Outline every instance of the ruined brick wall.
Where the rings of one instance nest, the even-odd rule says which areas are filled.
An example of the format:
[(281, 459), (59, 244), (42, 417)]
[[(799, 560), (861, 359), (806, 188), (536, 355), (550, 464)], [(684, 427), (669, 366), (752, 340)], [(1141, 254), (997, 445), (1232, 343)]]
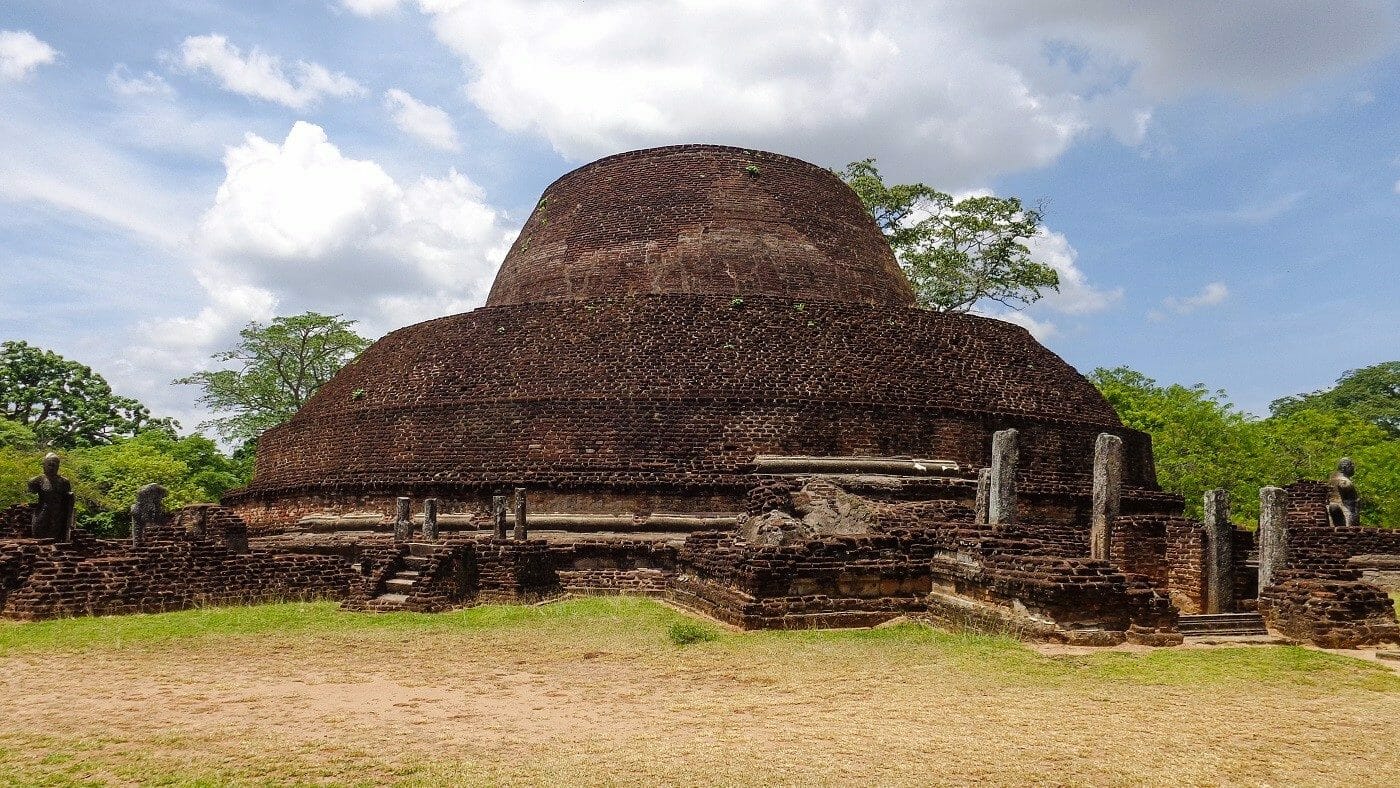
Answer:
[(543, 540), (529, 540), (524, 542), (494, 539), (476, 543), (477, 600), (485, 602), (526, 602), (539, 600), (560, 594), (562, 590), (547, 543)]
[(0, 511), (0, 538), (18, 538), (30, 536), (32, 530), (33, 514), (33, 507), (26, 504), (17, 504)]
[(903, 306), (913, 305), (913, 293), (880, 232), (854, 192), (827, 169), (779, 154), (709, 145), (682, 145), (623, 153), (592, 162), (557, 179), (545, 191), (501, 267), (487, 303), (493, 305), (665, 292), (732, 296), (778, 295), (798, 300), (843, 299), (864, 303)]
[(1172, 517), (1119, 517), (1113, 521), (1111, 553), (1112, 563), (1123, 571), (1148, 577), (1155, 585), (1165, 589), (1170, 586), (1171, 562), (1168, 535), (1168, 525)]
[(225, 545), (235, 552), (243, 553), (248, 551), (248, 528), (245, 522), (229, 509), (213, 504), (200, 504), (185, 507), (175, 513), (171, 521), (172, 528), (176, 531)]
[(550, 554), (564, 590), (571, 593), (636, 593), (650, 595), (665, 595), (669, 590), (671, 581), (677, 573), (677, 548), (667, 543), (640, 540), (602, 539), (583, 539), (569, 543), (551, 545)]
[(1185, 614), (1197, 614), (1204, 611), (1206, 602), (1206, 567), (1207, 554), (1203, 528), (1201, 523), (1178, 517), (1166, 521), (1164, 535), (1168, 568), (1167, 591), (1174, 604)]
[(1257, 606), (1271, 627), (1290, 637), (1324, 647), (1335, 648), (1352, 648), (1369, 645), (1400, 642), (1400, 627), (1397, 623), (1394, 603), (1385, 591), (1360, 579), (1360, 573), (1348, 570), (1328, 571), (1282, 570), (1272, 585), (1260, 592)]
[(803, 628), (825, 626), (866, 626), (902, 613), (921, 611), (930, 586), (929, 563), (936, 549), (931, 539), (920, 533), (835, 537), (793, 545), (758, 547), (746, 544), (727, 533), (715, 532), (689, 536), (679, 553), (680, 573), (673, 582), (674, 599), (727, 622), (747, 628)]
[(1287, 567), (1291, 569), (1323, 573), (1349, 568), (1349, 558), (1362, 555), (1400, 555), (1400, 529), (1363, 526), (1331, 526), (1326, 510), (1327, 486), (1320, 482), (1300, 481), (1285, 488), (1288, 494), (1287, 513), (1289, 552)]
[(249, 603), (318, 598), (343, 598), (348, 592), (352, 575), (347, 561), (329, 556), (257, 553), (239, 554), (211, 541), (189, 537), (170, 537), (135, 547), (125, 543), (104, 542), (96, 549), (86, 546), (17, 544), (0, 549), (1, 584), (15, 586), (5, 595), (0, 613), (9, 618), (36, 619), (83, 615), (104, 615), (177, 610), (203, 605)]
[(723, 498), (739, 509), (756, 454), (901, 455), (947, 458), (973, 469), (990, 463), (990, 433), (1009, 426), (1020, 429), (1028, 496), (1041, 484), (1062, 492), (1085, 488), (1097, 433), (1111, 431), (1126, 440), (1125, 479), (1130, 488), (1154, 488), (1148, 436), (1123, 427), (1094, 387), (1017, 326), (971, 316), (827, 303), (796, 304), (784, 299), (750, 299), (738, 310), (722, 299), (693, 296), (653, 296), (598, 303), (559, 303), (487, 308), (402, 329), (383, 339), (329, 382), (292, 421), (262, 436), (254, 482), (224, 499), (255, 524), (318, 510), (327, 498), (414, 496), (453, 499), (509, 486), (587, 491), (592, 499), (614, 495), (671, 496), (678, 511), (687, 497)]

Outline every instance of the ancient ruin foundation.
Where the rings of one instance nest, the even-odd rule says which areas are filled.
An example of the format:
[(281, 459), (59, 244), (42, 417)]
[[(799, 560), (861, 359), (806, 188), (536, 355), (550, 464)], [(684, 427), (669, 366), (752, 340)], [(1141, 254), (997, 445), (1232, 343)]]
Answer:
[[(1329, 515), (1327, 485), (1269, 488), (1261, 535), (1232, 526), (1224, 493), (1208, 496), (1206, 523), (1185, 519), (1181, 499), (1157, 488), (1149, 436), (1126, 427), (1091, 383), (1019, 327), (999, 320), (920, 310), (887, 245), (854, 193), (824, 168), (772, 153), (697, 144), (624, 153), (576, 169), (548, 187), (505, 260), (485, 307), (393, 331), (334, 377), (294, 418), (260, 437), (254, 480), (215, 508), (176, 519), (205, 526), (148, 529), (128, 546), (22, 532), (0, 541), (0, 613), (33, 617), (183, 604), (214, 597), (222, 581), (232, 598), (257, 599), (268, 590), (341, 598), (353, 610), (440, 610), (486, 601), (547, 599), (566, 592), (656, 594), (742, 627), (868, 626), (903, 614), (960, 627), (1078, 643), (1178, 643), (1184, 635), (1277, 633), (1330, 646), (1382, 642), (1397, 637), (1394, 613), (1378, 584), (1400, 575), (1396, 536)], [(184, 591), (104, 603), (101, 594), (162, 583)], [(173, 574), (145, 557), (158, 548), (189, 569)], [(81, 581), (98, 596), (65, 602)]]

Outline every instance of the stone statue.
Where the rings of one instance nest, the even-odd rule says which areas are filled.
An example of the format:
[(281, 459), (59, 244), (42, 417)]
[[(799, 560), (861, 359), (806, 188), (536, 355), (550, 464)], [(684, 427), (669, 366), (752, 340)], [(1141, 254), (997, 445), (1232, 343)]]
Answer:
[(38, 506), (33, 517), (33, 537), (38, 538), (56, 539), (61, 541), (69, 539), (74, 515), (74, 496), (70, 482), (58, 473), (61, 458), (52, 452), (45, 456), (42, 465), (44, 473), (29, 480), (28, 491), (38, 497)]
[(152, 483), (142, 487), (137, 491), (136, 502), (131, 508), (132, 520), (132, 539), (134, 544), (141, 545), (149, 528), (163, 526), (166, 517), (163, 502), (168, 492), (162, 485)]
[(1354, 472), (1354, 463), (1350, 458), (1344, 457), (1339, 462), (1336, 470), (1329, 478), (1329, 495), (1328, 512), (1331, 523), (1336, 526), (1355, 526), (1359, 525), (1358, 514), (1358, 495), (1352, 479)]

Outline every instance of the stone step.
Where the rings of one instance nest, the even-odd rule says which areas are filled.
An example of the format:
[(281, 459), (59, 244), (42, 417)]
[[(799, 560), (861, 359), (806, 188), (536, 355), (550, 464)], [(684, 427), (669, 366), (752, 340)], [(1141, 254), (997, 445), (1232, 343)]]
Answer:
[(403, 557), (402, 561), (404, 566), (411, 570), (421, 570), (427, 566), (428, 558), (424, 557), (410, 555)]
[(387, 592), (404, 593), (411, 592), (414, 586), (416, 581), (409, 579), (404, 579), (394, 578), (385, 581), (385, 587)]
[(421, 572), (413, 570), (401, 570), (395, 573), (395, 579), (401, 579), (415, 581), (421, 577)]
[(1231, 613), (1224, 614), (1184, 615), (1179, 618), (1179, 630), (1184, 637), (1205, 637), (1267, 635), (1268, 631), (1262, 618), (1258, 613)]
[(437, 545), (433, 543), (422, 543), (416, 542), (409, 544), (410, 556), (417, 557), (425, 557), (431, 554), (431, 552)]
[(408, 600), (408, 595), (400, 593), (385, 593), (376, 597), (371, 601), (382, 603), (402, 604)]

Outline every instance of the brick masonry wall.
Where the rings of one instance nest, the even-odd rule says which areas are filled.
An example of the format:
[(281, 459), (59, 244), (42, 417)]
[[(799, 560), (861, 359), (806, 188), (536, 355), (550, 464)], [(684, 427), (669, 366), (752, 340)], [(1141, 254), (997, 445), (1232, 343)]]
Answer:
[(718, 146), (686, 145), (629, 152), (594, 161), (561, 177), (547, 188), (498, 272), (487, 304), (495, 305), (664, 292), (732, 296), (775, 295), (801, 300), (840, 298), (864, 303), (909, 306), (914, 296), (883, 237), (854, 192), (827, 169), (779, 154)]
[[(352, 575), (348, 561), (336, 556), (258, 552), (241, 553), (224, 541), (197, 537), (183, 529), (193, 515), (176, 514), (166, 526), (151, 529), (151, 539), (137, 547), (125, 541), (95, 539), (79, 530), (72, 543), (57, 544), (51, 540), (15, 539), (0, 540), (0, 616), (27, 619), (169, 611), (214, 604), (234, 604), (319, 598), (342, 599), (349, 591)], [(239, 529), (231, 513), (215, 508), (202, 512), (206, 521), (214, 521), (220, 538)]]
[(1126, 440), (1125, 479), (1130, 489), (1154, 490), (1148, 436), (1123, 427), (1094, 387), (1017, 326), (971, 316), (837, 304), (754, 298), (737, 310), (725, 300), (695, 296), (655, 296), (596, 303), (556, 303), (482, 309), (395, 331), (334, 377), (292, 421), (262, 436), (253, 484), (224, 498), (259, 529), (283, 516), (317, 510), (321, 498), (454, 497), (512, 486), (587, 491), (604, 500), (610, 494), (743, 498), (757, 454), (908, 455), (951, 459), (970, 469), (990, 463), (990, 433), (1010, 426), (1022, 430), (1022, 464), (1030, 488), (1083, 492), (1098, 432), (1111, 431)]

